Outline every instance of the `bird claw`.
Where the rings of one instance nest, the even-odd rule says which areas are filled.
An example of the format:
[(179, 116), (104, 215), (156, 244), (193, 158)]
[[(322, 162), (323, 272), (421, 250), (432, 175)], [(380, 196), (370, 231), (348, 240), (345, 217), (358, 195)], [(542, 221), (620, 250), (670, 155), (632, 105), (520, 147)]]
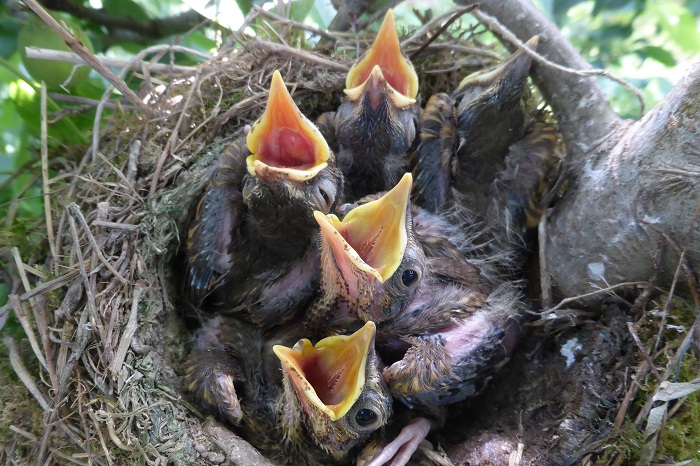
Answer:
[(384, 447), (379, 455), (374, 457), (371, 461), (363, 466), (379, 466), (391, 461), (390, 466), (402, 466), (407, 464), (414, 452), (424, 443), (429, 444), (425, 439), (430, 430), (430, 422), (424, 418), (420, 417), (414, 419), (406, 425), (395, 439)]

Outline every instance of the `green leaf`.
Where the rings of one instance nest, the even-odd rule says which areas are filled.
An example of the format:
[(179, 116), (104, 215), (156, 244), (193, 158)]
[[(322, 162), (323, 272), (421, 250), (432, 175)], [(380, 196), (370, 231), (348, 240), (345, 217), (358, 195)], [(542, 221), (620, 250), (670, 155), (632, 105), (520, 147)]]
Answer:
[(190, 34), (189, 34), (182, 40), (181, 44), (185, 47), (191, 48), (205, 53), (209, 53), (210, 51), (216, 47), (216, 41), (206, 37), (203, 31), (196, 31)]
[(17, 36), (21, 25), (15, 18), (8, 16), (2, 16), (0, 19), (0, 56), (7, 59), (13, 54), (17, 47)]
[(291, 4), (290, 17), (291, 19), (299, 22), (303, 22), (306, 18), (314, 5), (314, 0), (292, 0)]
[(145, 9), (140, 5), (131, 0), (103, 0), (103, 9), (111, 15), (121, 17), (128, 18), (139, 21), (147, 21), (150, 19)]
[(566, 22), (567, 14), (570, 8), (576, 5), (584, 2), (586, 0), (562, 0), (558, 1), (553, 1), (553, 3), (551, 12), (555, 22), (560, 26)]
[(653, 59), (662, 64), (669, 67), (675, 66), (678, 63), (672, 53), (662, 47), (654, 46), (649, 45), (639, 50), (639, 53), (642, 58), (649, 58)]
[(313, 7), (310, 13), (310, 17), (320, 28), (324, 29), (328, 28), (336, 13), (335, 9), (330, 1), (331, 0), (315, 0)]
[(249, 13), (252, 8), (253, 2), (252, 0), (236, 0), (236, 2), (238, 6), (243, 14), (244, 17)]

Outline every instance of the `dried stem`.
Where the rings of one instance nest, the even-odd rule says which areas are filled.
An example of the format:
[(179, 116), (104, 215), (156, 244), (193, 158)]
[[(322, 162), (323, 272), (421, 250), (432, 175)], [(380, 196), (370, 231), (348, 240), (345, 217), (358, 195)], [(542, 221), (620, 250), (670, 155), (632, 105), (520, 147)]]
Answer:
[[(160, 73), (167, 73), (190, 74), (196, 72), (196, 67), (147, 62), (142, 60), (128, 60), (109, 57), (98, 57), (93, 57), (106, 67), (113, 68), (121, 68), (133, 71), (142, 71), (145, 66), (150, 72)], [(80, 56), (74, 53), (30, 46), (25, 48), (27, 57), (41, 59), (51, 61), (58, 61), (72, 63), (79, 65), (87, 65), (86, 61)]]
[(144, 116), (150, 116), (152, 111), (127, 85), (124, 81), (115, 75), (110, 69), (106, 67), (69, 31), (65, 29), (34, 0), (24, 0), (25, 4), (63, 39), (67, 45), (125, 96), (130, 101), (143, 112)]

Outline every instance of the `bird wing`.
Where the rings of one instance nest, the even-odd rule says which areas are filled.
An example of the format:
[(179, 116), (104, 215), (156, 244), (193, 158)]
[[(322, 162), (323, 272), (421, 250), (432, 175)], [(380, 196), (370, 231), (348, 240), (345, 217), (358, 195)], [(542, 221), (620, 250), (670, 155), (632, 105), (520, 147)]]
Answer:
[(453, 151), (455, 131), (455, 122), (454, 107), (452, 101), (447, 94), (440, 93), (432, 96), (429, 100), (424, 111), (420, 135), (420, 142), (416, 151), (412, 156), (411, 165), (415, 180), (413, 192), (413, 201), (418, 205), (434, 213), (442, 212), (445, 206), (450, 193), (454, 166)]
[(240, 221), (243, 207), (241, 189), (242, 181), (245, 171), (245, 140), (241, 139), (232, 144), (222, 155), (211, 181), (200, 199), (194, 216), (190, 223), (185, 247), (186, 255), (186, 270), (185, 291), (187, 297), (194, 306), (199, 307), (204, 299), (216, 286), (221, 277), (230, 269), (232, 262), (230, 247), (237, 227)]

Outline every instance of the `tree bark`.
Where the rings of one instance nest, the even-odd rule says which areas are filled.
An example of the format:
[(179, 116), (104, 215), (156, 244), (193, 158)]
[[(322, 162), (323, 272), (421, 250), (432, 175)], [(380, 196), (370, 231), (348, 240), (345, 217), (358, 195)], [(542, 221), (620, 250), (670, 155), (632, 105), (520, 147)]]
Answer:
[[(700, 235), (698, 225), (698, 209), (700, 205), (700, 62), (693, 65), (668, 96), (642, 119), (611, 135), (611, 143), (602, 145), (587, 154), (585, 163), (579, 171), (576, 185), (556, 207), (549, 221), (546, 255), (553, 281), (561, 295), (574, 296), (617, 283), (648, 280), (654, 272), (654, 255), (661, 242), (672, 240), (683, 251), (691, 267), (700, 265)], [(679, 255), (670, 244), (665, 248), (660, 267), (660, 284), (668, 285), (673, 277), (679, 261)]]
[[(682, 250), (687, 261), (686, 274), (698, 282), (692, 270), (700, 265), (700, 238), (698, 223), (700, 204), (700, 63), (694, 64), (665, 100), (638, 122), (624, 122), (612, 111), (594, 77), (583, 77), (538, 63), (532, 69), (533, 79), (553, 109), (567, 147), (567, 161), (573, 184), (549, 216), (546, 256), (555, 291), (562, 296), (578, 296), (619, 283), (649, 280), (655, 270), (654, 255), (661, 243), (674, 243), (665, 248), (659, 268), (659, 284), (668, 285), (674, 276)], [(541, 39), (538, 51), (552, 62), (578, 70), (591, 69), (589, 65), (560, 33), (555, 25), (528, 0), (483, 0), (480, 7), (523, 41), (537, 34)], [(586, 304), (597, 305), (607, 294), (600, 293), (584, 300)]]

